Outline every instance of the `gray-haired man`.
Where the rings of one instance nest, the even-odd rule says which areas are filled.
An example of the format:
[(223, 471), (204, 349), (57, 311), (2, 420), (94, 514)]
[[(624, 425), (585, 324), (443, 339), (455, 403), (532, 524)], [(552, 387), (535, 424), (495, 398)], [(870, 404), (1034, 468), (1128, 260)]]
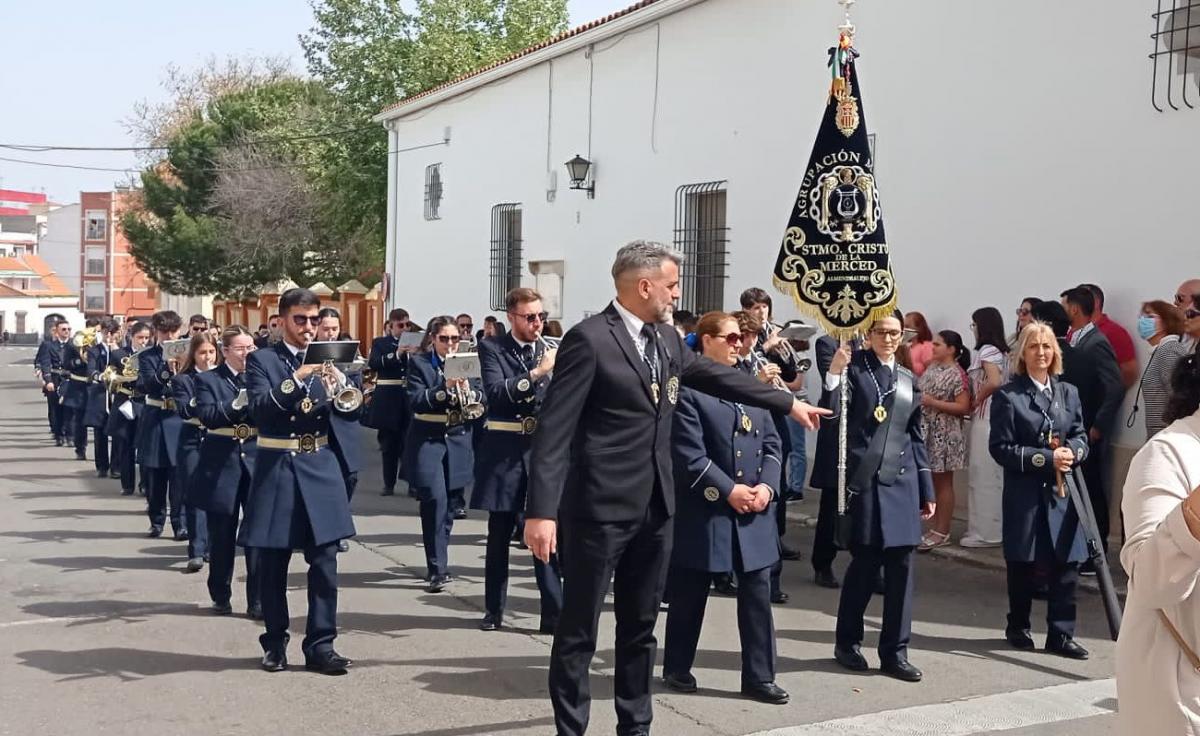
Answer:
[(739, 372), (696, 355), (666, 323), (678, 298), (680, 254), (661, 244), (637, 240), (619, 250), (612, 271), (618, 296), (603, 312), (580, 323), (564, 337), (533, 442), (526, 512), (526, 543), (543, 562), (557, 549), (557, 523), (563, 524), (564, 600), (551, 655), (549, 687), (559, 735), (584, 734), (591, 709), (588, 670), (595, 649), (598, 617), (605, 593), (612, 581), (617, 628), (615, 648), (615, 696), (619, 735), (648, 734), (652, 717), (650, 682), (656, 647), (654, 629), (671, 548), (674, 486), (671, 456), (671, 423), (681, 384), (722, 398), (789, 414), (810, 429), (824, 412)]

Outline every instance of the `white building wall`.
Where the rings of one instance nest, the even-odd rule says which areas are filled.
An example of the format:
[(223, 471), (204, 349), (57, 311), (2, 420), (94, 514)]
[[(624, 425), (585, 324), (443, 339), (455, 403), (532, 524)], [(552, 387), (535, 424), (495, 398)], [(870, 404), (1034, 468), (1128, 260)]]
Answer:
[(82, 234), (80, 205), (76, 203), (60, 207), (49, 212), (45, 232), (38, 244), (38, 254), (56, 273), (73, 293), (78, 294), (81, 288), (81, 242)]
[[(1099, 4), (1085, 0), (1011, 0), (1002, 4), (928, 0), (921, 3), (861, 2), (855, 11), (867, 124), (878, 137), (878, 178), (903, 309), (924, 311), (934, 329), (952, 328), (967, 336), (970, 314), (977, 306), (997, 306), (1012, 327), (1013, 311), (1024, 295), (1051, 297), (1083, 280), (1101, 284), (1109, 294), (1108, 312), (1130, 328), (1142, 300), (1171, 297), (1180, 281), (1200, 273), (1188, 224), (1200, 165), (1200, 112), (1157, 114), (1149, 103), (1152, 0)], [(501, 201), (523, 203), (525, 261), (565, 259), (563, 314), (568, 325), (605, 305), (612, 293), (608, 272), (614, 250), (632, 238), (672, 239), (675, 189), (683, 184), (728, 179), (729, 264), (725, 306), (733, 308), (743, 287), (769, 287), (777, 250), (821, 114), (829, 77), (824, 58), (841, 16), (834, 3), (784, 3), (777, 0), (707, 0), (625, 35), (596, 41), (594, 53), (574, 52), (396, 120), (395, 253), (395, 303), (419, 318), (468, 310), (478, 322), (487, 311), (490, 208)], [(424, 167), (442, 161), (445, 194), (439, 222), (422, 219)], [(568, 190), (564, 163), (578, 152), (597, 163), (597, 197)], [(403, 152), (406, 148), (438, 141), (452, 127), (450, 146)], [(547, 171), (558, 174), (555, 202), (546, 201)], [(796, 311), (779, 297), (776, 312), (786, 319)], [(1126, 445), (1141, 443), (1140, 429), (1121, 438)]]

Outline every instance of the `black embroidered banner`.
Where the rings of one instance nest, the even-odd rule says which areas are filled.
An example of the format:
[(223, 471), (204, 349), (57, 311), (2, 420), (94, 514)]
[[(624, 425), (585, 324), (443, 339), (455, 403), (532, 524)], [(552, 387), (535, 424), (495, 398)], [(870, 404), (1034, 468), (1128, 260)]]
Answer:
[(850, 36), (843, 34), (837, 47), (830, 50), (833, 83), (821, 124), (789, 222), (774, 271), (774, 286), (792, 297), (800, 311), (816, 316), (828, 333), (842, 340), (865, 332), (876, 319), (891, 314), (898, 300), (874, 172), (874, 166), (854, 63), (857, 55)]

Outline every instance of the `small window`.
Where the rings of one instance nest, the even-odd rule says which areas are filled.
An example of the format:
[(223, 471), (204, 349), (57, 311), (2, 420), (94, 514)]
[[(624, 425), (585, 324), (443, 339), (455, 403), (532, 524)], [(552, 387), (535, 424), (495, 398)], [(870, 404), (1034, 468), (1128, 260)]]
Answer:
[(106, 239), (107, 233), (107, 212), (104, 210), (87, 210), (85, 218), (85, 240), (92, 241), (101, 241)]
[(427, 166), (425, 172), (424, 219), (429, 220), (436, 220), (440, 219), (439, 209), (443, 194), (443, 186), (441, 172), (441, 163)]
[(674, 244), (685, 256), (681, 274), (682, 299), (680, 307), (698, 314), (723, 309), (728, 251), (728, 228), (726, 224), (726, 210), (727, 194), (724, 180), (683, 186), (677, 190), (675, 217)]
[(495, 205), (492, 210), (490, 256), (490, 305), (493, 310), (504, 310), (507, 292), (520, 286), (522, 258), (522, 213), (519, 202)]
[(102, 246), (86, 246), (86, 253), (85, 275), (94, 276), (101, 276), (105, 274), (105, 248)]
[(26, 324), (27, 312), (23, 311), (15, 311), (16, 323), (16, 331), (18, 334), (22, 334), (26, 332)]
[(106, 310), (105, 289), (105, 284), (100, 282), (84, 282), (84, 312), (102, 312)]

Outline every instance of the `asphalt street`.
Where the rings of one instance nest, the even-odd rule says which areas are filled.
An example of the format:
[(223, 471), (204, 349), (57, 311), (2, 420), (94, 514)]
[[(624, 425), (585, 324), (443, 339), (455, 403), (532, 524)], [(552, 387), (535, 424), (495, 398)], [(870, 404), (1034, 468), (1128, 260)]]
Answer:
[[(337, 650), (357, 661), (345, 677), (327, 677), (304, 672), (299, 647), (305, 615), (304, 561), (294, 558), (288, 595), (293, 619), (292, 670), (272, 675), (259, 670), (258, 624), (241, 616), (210, 616), (204, 573), (185, 574), (184, 543), (148, 538), (144, 498), (120, 496), (118, 481), (96, 478), (92, 463), (75, 461), (69, 448), (55, 448), (46, 428), (45, 403), (32, 377), (33, 348), (0, 348), (0, 667), (0, 734), (318, 734), (464, 736), (468, 734), (551, 734), (554, 730), (545, 688), (551, 638), (537, 633), (537, 600), (528, 553), (514, 549), (508, 626), (500, 632), (482, 633), (475, 627), (482, 613), (485, 518), (479, 511), (455, 526), (450, 558), (455, 580), (444, 594), (426, 594), (416, 503), (403, 495), (381, 499), (377, 468), (365, 471), (353, 504), (358, 535), (341, 559)], [(654, 733), (741, 736), (976, 734), (1099, 736), (1114, 732), (1113, 652), (1096, 594), (1080, 593), (1080, 640), (1093, 654), (1085, 663), (1010, 649), (1002, 639), (1006, 602), (1003, 574), (942, 557), (922, 557), (917, 566), (914, 636), (910, 657), (927, 675), (921, 684), (907, 684), (874, 673), (845, 673), (831, 660), (837, 592), (814, 587), (807, 561), (786, 563), (784, 586), (792, 601), (776, 608), (779, 682), (793, 696), (787, 706), (762, 705), (739, 696), (739, 659), (734, 600), (711, 600), (695, 672), (701, 692), (686, 696), (666, 691), (656, 679)], [(606, 610), (594, 669), (592, 733), (613, 733), (611, 670), (613, 619)], [(871, 662), (882, 604), (877, 599), (868, 612), (867, 654)], [(812, 530), (799, 525), (788, 532), (791, 544), (807, 550)], [(1043, 607), (1035, 605), (1035, 639), (1044, 638)], [(234, 612), (242, 613), (246, 605), (235, 582)]]

